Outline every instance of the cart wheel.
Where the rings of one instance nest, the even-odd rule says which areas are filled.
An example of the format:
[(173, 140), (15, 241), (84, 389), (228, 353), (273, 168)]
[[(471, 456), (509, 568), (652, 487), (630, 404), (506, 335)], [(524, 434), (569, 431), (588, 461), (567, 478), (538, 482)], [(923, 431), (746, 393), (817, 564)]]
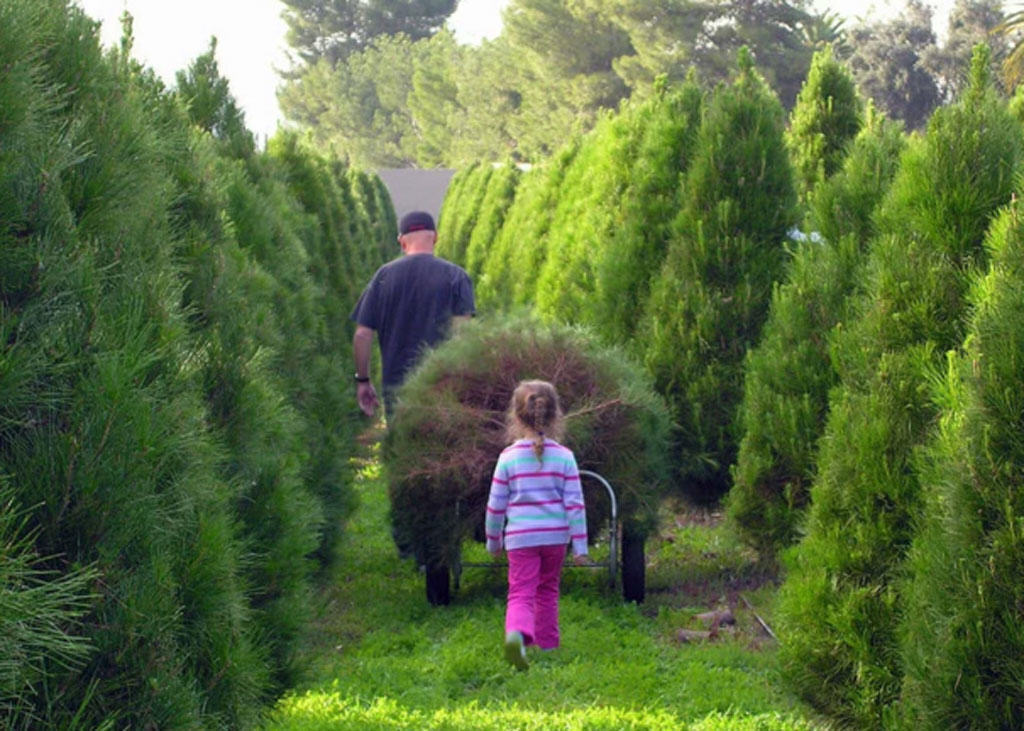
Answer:
[(448, 566), (442, 566), (433, 568), (427, 567), (425, 574), (425, 578), (426, 592), (428, 603), (434, 606), (442, 606), (450, 604), (450, 575)]
[(644, 548), (645, 540), (641, 537), (623, 535), (621, 546), (622, 578), (622, 593), (625, 600), (640, 603), (644, 601), (645, 595), (645, 563)]

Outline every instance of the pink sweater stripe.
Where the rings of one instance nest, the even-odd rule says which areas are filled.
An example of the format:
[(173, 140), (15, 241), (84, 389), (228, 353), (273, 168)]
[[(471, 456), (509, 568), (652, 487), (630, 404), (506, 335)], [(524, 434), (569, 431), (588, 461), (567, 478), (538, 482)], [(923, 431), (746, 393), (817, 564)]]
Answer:
[(557, 527), (548, 527), (544, 528), (540, 527), (536, 528), (517, 530), (514, 531), (508, 530), (505, 531), (505, 537), (531, 533), (554, 532), (564, 532), (566, 528), (559, 526)]

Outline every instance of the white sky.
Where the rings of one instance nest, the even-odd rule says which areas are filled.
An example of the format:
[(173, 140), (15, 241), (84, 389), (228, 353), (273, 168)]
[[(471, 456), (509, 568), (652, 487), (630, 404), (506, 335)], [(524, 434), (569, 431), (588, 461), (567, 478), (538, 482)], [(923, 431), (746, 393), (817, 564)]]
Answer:
[[(277, 0), (75, 0), (88, 15), (102, 23), (102, 38), (105, 45), (115, 45), (121, 36), (119, 17), (126, 8), (134, 17), (135, 55), (141, 62), (152, 68), (170, 85), (174, 84), (175, 74), (207, 49), (211, 36), (218, 37), (217, 58), (221, 72), (229, 81), (232, 92), (245, 112), (247, 126), (263, 138), (274, 133), (280, 118), (275, 92), (279, 81), (276, 70), (288, 66), (284, 36), (286, 27), (281, 15), (284, 5)], [(462, 0), (449, 22), (458, 40), (469, 43), (496, 36), (501, 30), (500, 10), (509, 0)], [(882, 17), (896, 14), (905, 4), (900, 0), (878, 3), (868, 0), (815, 0), (812, 4), (819, 9), (831, 9), (850, 19)], [(953, 0), (931, 0), (940, 33)]]

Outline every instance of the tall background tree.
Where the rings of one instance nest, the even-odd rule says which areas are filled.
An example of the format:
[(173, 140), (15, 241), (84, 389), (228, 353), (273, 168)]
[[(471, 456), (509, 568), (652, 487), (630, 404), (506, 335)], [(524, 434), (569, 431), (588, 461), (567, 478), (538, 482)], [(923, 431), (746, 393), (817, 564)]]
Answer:
[(1018, 8), (1007, 14), (999, 25), (993, 30), (993, 34), (1007, 41), (1010, 47), (1001, 69), (1003, 82), (1008, 89), (1013, 89), (1017, 87), (1024, 73), (1024, 8)]
[[(408, 166), (421, 155), (431, 162), (439, 156), (429, 143), (425, 145), (409, 111), (409, 99), (414, 93), (414, 58), (421, 57), (421, 68), (436, 68), (437, 56), (426, 42), (442, 28), (455, 8), (457, 0), (284, 0), (289, 44), (293, 52), (294, 67), (285, 73), (285, 83), (279, 91), (279, 101), (286, 116), (313, 130), (317, 142), (326, 143), (346, 159), (377, 167)], [(435, 114), (433, 125), (427, 124), (436, 136), (438, 127)], [(429, 80), (420, 78), (421, 97)], [(444, 109), (443, 98), (435, 100)]]
[(1004, 20), (1002, 0), (956, 0), (949, 14), (946, 38), (943, 44), (929, 49), (923, 60), (923, 65), (935, 78), (942, 103), (950, 103), (960, 96), (967, 82), (973, 48), (979, 43), (988, 43), (991, 49), (991, 71), (994, 79), (1008, 56), (1010, 39), (993, 32)]
[(919, 0), (908, 0), (906, 7), (897, 18), (875, 23), (864, 23), (852, 28), (849, 34), (849, 42), (852, 52), (848, 62), (855, 80), (862, 93), (874, 101), (890, 118), (902, 120), (909, 129), (917, 129), (923, 126), (941, 99), (938, 83), (926, 66), (925, 59), (934, 54), (937, 40), (932, 25), (932, 10)]
[[(625, 98), (650, 96), (660, 76), (671, 84), (683, 82), (693, 68), (706, 83), (727, 82), (738, 47), (747, 45), (762, 73), (787, 107), (792, 105), (818, 42), (837, 39), (838, 29), (827, 17), (813, 14), (804, 0), (781, 2), (762, 0), (704, 3), (682, 0), (511, 0), (504, 12), (504, 28), (499, 37), (476, 46), (459, 45), (443, 28), (444, 3), (424, 4), (420, 17), (392, 10), (388, 26), (374, 10), (379, 4), (322, 0), (288, 0), (289, 38), (296, 60), (279, 95), (287, 117), (312, 129), (317, 140), (359, 164), (375, 166), (460, 166), (481, 159), (537, 162), (555, 153), (569, 137), (593, 128), (602, 110), (616, 109)], [(410, 3), (378, 3), (403, 9)]]
[(286, 8), (283, 15), (288, 26), (287, 41), (301, 62), (312, 65), (323, 59), (333, 66), (346, 59), (352, 54), (367, 49), (379, 36), (403, 34), (414, 40), (429, 37), (438, 31), (455, 9), (458, 0), (282, 0)]
[(608, 20), (589, 3), (572, 3), (561, 0), (513, 0), (505, 10), (503, 34), (512, 48), (516, 49), (522, 81), (520, 90), (521, 102), (513, 117), (513, 133), (520, 139), (525, 139), (531, 157), (548, 156), (558, 148), (569, 135), (592, 127), (600, 109), (613, 108), (628, 95), (628, 87), (613, 69), (613, 60), (631, 51), (628, 35), (616, 24)]
[(620, 27), (629, 40), (630, 54), (618, 56), (612, 65), (633, 92), (647, 93), (657, 76), (666, 75), (669, 80), (682, 81), (691, 67), (697, 68), (702, 78), (712, 83), (728, 80), (738, 49), (744, 45), (750, 50), (761, 72), (787, 107), (791, 106), (806, 74), (814, 46), (806, 42), (812, 29), (820, 25), (804, 0), (777, 2), (765, 0), (738, 0), (710, 3), (685, 0), (585, 0), (585, 4)]
[[(658, 77), (673, 85), (681, 84), (693, 70), (705, 85), (727, 82), (737, 49), (747, 46), (760, 72), (787, 110), (793, 107), (815, 52), (832, 45), (836, 58), (848, 64), (860, 93), (892, 119), (903, 121), (909, 130), (920, 129), (935, 108), (953, 101), (962, 88), (972, 45), (992, 37), (992, 68), (1003, 65), (1019, 33), (1020, 18), (1012, 14), (1005, 22), (999, 0), (955, 0), (942, 41), (934, 34), (932, 9), (921, 0), (909, 0), (896, 18), (877, 21), (863, 20), (849, 28), (837, 13), (815, 11), (807, 0), (510, 0), (504, 11), (504, 28), (497, 38), (474, 45), (460, 44), (444, 25), (454, 3), (371, 0), (287, 0), (294, 64), (279, 95), (286, 117), (312, 130), (318, 142), (363, 166), (464, 166), (479, 159), (538, 162), (554, 154), (568, 138), (595, 127), (603, 110), (616, 109), (625, 98), (646, 98), (655, 92)], [(996, 28), (1006, 29), (1005, 38), (989, 35)]]

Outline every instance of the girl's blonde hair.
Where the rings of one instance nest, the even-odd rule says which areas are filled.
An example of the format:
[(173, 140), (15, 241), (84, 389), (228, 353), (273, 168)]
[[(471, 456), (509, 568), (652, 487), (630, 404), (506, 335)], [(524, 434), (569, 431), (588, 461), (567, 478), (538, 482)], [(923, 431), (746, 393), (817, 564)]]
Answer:
[(562, 437), (563, 417), (557, 392), (553, 385), (544, 380), (521, 381), (513, 392), (507, 414), (507, 436), (510, 441), (531, 437), (533, 442), (533, 450), (538, 459), (542, 462), (545, 436), (559, 441)]

